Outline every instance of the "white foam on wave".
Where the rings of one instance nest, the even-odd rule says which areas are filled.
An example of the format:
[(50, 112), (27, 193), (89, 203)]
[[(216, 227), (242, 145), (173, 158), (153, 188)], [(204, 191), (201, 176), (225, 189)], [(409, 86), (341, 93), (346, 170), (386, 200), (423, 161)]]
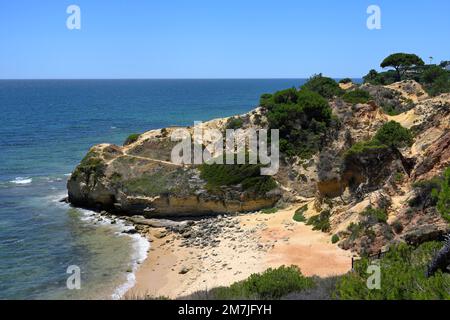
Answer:
[(133, 251), (134, 253), (132, 259), (132, 264), (133, 264), (131, 273), (127, 274), (127, 281), (116, 289), (114, 293), (112, 294), (112, 298), (116, 300), (120, 299), (124, 296), (127, 291), (134, 287), (136, 283), (136, 278), (135, 274), (138, 269), (140, 264), (147, 258), (147, 253), (150, 247), (149, 241), (144, 237), (138, 234), (128, 235), (133, 238)]
[(32, 182), (32, 178), (24, 177), (16, 177), (15, 179), (10, 181), (10, 182), (15, 184), (22, 185), (31, 184)]
[(93, 222), (98, 225), (107, 225), (117, 230), (116, 235), (119, 236), (125, 236), (133, 238), (132, 247), (132, 257), (131, 255), (132, 272), (127, 273), (126, 282), (116, 288), (111, 296), (112, 299), (117, 300), (121, 299), (129, 289), (131, 289), (136, 284), (136, 278), (135, 274), (138, 269), (140, 264), (147, 258), (147, 254), (150, 247), (150, 242), (144, 237), (137, 233), (133, 234), (124, 233), (123, 231), (127, 231), (135, 228), (124, 220), (119, 218), (115, 218), (116, 222), (115, 224), (111, 224), (112, 219), (111, 219), (96, 212), (84, 209), (78, 209), (83, 215), (81, 218), (82, 221), (91, 223)]

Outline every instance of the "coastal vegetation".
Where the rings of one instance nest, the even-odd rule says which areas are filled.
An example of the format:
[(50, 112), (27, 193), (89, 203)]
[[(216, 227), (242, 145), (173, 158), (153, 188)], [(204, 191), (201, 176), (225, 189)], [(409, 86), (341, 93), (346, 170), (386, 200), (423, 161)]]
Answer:
[(413, 137), (409, 129), (403, 127), (398, 123), (394, 121), (390, 121), (382, 125), (375, 135), (373, 139), (356, 143), (349, 149), (346, 151), (345, 156), (347, 158), (360, 155), (369, 154), (375, 152), (379, 152), (385, 150), (389, 148), (400, 148), (412, 145), (413, 141)]
[(124, 143), (124, 145), (128, 145), (133, 143), (137, 141), (139, 139), (140, 135), (141, 134), (134, 133), (132, 134), (130, 134), (126, 139)]
[(307, 210), (308, 209), (307, 205), (305, 205), (295, 211), (293, 218), (294, 221), (299, 222), (306, 222), (307, 220), (304, 216), (304, 214)]
[(275, 180), (270, 176), (261, 176), (260, 171), (262, 165), (258, 164), (255, 165), (251, 164), (203, 164), (198, 167), (201, 173), (199, 176), (207, 182), (207, 187), (212, 191), (217, 190), (221, 187), (226, 186), (241, 185), (242, 189), (249, 192), (253, 192), (259, 194), (263, 194), (272, 190), (277, 187)]
[(353, 104), (363, 103), (367, 103), (371, 98), (370, 94), (366, 91), (358, 89), (355, 89), (355, 90), (347, 92), (342, 96), (343, 100), (348, 103)]
[(336, 96), (341, 96), (344, 92), (339, 86), (337, 82), (330, 78), (322, 76), (322, 74), (318, 74), (310, 78), (301, 88), (301, 89), (310, 91), (315, 92), (327, 99), (331, 99)]
[(288, 156), (298, 156), (306, 158), (318, 151), (328, 128), (334, 124), (331, 109), (327, 100), (317, 93), (304, 88), (300, 90), (293, 88), (277, 92), (270, 96), (266, 95), (261, 98), (262, 106), (268, 109), (267, 118), (269, 123), (269, 127), (273, 129), (279, 129), (280, 137), (280, 151)]
[(235, 283), (227, 287), (220, 287), (212, 289), (208, 294), (212, 299), (223, 299), (227, 300), (232, 299), (259, 299), (263, 300), (272, 299), (279, 299), (292, 292), (299, 292), (304, 290), (313, 288), (315, 284), (313, 280), (302, 275), (300, 270), (295, 266), (282, 266), (276, 269), (271, 269), (271, 268), (260, 274), (252, 274), (250, 277), (243, 281)]
[(385, 58), (382, 62), (380, 66), (384, 68), (391, 67), (394, 69), (379, 73), (372, 68), (367, 75), (363, 77), (365, 83), (369, 83), (375, 85), (389, 85), (402, 80), (414, 80), (423, 85), (424, 90), (432, 97), (436, 96), (440, 94), (450, 92), (450, 71), (446, 70), (447, 62), (443, 62), (439, 65), (433, 64), (426, 65), (421, 58), (414, 54), (396, 53)]
[(329, 232), (331, 227), (330, 224), (329, 217), (330, 219), (330, 211), (328, 210), (324, 210), (318, 215), (309, 218), (306, 224), (308, 225), (312, 225), (313, 226), (313, 230), (316, 230), (324, 232)]

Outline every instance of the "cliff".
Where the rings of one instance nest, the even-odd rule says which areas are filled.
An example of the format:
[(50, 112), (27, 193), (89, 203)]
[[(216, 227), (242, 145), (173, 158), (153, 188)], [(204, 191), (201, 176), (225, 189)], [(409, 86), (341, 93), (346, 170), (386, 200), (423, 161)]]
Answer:
[[(68, 183), (69, 201), (76, 206), (112, 210), (130, 215), (137, 214), (153, 217), (214, 214), (252, 211), (289, 204), (307, 205), (304, 215), (307, 219), (325, 212), (330, 227), (324, 231), (336, 236), (340, 247), (362, 253), (377, 252), (396, 242), (403, 241), (414, 244), (441, 237), (448, 229), (448, 224), (432, 206), (418, 208), (411, 206), (411, 201), (418, 197), (417, 183), (440, 175), (450, 164), (450, 93), (430, 98), (418, 83), (409, 80), (388, 86), (356, 85), (346, 86), (346, 91), (352, 91), (356, 87), (370, 94), (371, 100), (365, 103), (349, 103), (338, 97), (327, 100), (338, 125), (323, 136), (319, 151), (306, 158), (282, 156), (278, 173), (273, 178), (277, 182), (273, 189), (260, 192), (248, 190), (240, 183), (222, 185), (212, 188), (202, 176), (198, 166), (193, 165), (187, 166), (170, 163), (170, 154), (175, 143), (169, 138), (175, 128), (168, 128), (146, 132), (124, 146), (105, 144), (94, 146), (74, 171)], [(367, 145), (357, 152), (349, 152), (357, 143), (371, 140), (380, 128), (389, 121), (394, 121), (413, 132), (413, 144), (399, 148)], [(248, 129), (268, 128), (266, 107), (260, 107), (239, 117), (239, 127), (244, 131)], [(222, 132), (230, 125), (230, 118), (211, 120), (202, 124), (203, 128), (216, 129)], [(385, 213), (386, 219), (372, 219), (371, 209)], [(387, 105), (398, 114), (389, 116), (384, 110)]]

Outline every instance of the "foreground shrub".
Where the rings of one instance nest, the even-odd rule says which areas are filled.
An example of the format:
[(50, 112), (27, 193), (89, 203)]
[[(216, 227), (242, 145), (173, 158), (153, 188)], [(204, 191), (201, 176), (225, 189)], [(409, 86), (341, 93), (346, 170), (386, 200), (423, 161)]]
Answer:
[(228, 287), (220, 287), (211, 290), (212, 295), (217, 299), (278, 299), (292, 292), (297, 292), (314, 287), (314, 282), (311, 278), (304, 277), (298, 267), (294, 266), (286, 267), (287, 266), (282, 266), (276, 269), (269, 269), (261, 274), (252, 274), (250, 277), (243, 281), (235, 283)]
[(432, 258), (433, 254), (441, 247), (441, 243), (432, 242), (423, 244), (416, 249), (405, 244), (401, 244), (392, 248), (379, 262), (381, 270), (381, 286), (380, 290), (368, 290), (367, 283), (368, 278), (371, 274), (367, 273), (367, 269), (371, 262), (368, 258), (364, 258), (356, 263), (354, 271), (344, 276), (337, 282), (336, 289), (334, 296), (339, 299), (362, 300), (397, 300), (450, 299), (450, 275), (439, 272), (434, 277), (426, 278), (425, 273), (428, 263)]

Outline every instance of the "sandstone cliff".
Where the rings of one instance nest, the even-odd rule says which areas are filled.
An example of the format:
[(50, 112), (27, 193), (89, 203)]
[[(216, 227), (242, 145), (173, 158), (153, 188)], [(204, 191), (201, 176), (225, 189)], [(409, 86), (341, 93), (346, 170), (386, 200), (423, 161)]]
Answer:
[[(305, 215), (307, 219), (326, 211), (330, 226), (326, 232), (338, 236), (338, 246), (362, 253), (376, 252), (395, 242), (404, 241), (414, 244), (439, 237), (448, 231), (448, 224), (432, 207), (412, 208), (410, 204), (417, 194), (414, 184), (440, 175), (450, 164), (450, 93), (430, 98), (418, 83), (409, 80), (385, 87), (381, 86), (363, 85), (358, 87), (370, 93), (372, 100), (365, 104), (350, 104), (337, 97), (329, 101), (333, 114), (339, 121), (339, 125), (326, 136), (322, 149), (308, 159), (282, 157), (280, 170), (274, 177), (278, 186), (271, 191), (260, 193), (247, 191), (240, 184), (221, 186), (218, 191), (210, 189), (196, 166), (183, 166), (170, 163), (170, 153), (175, 143), (170, 140), (170, 135), (176, 128), (153, 130), (140, 135), (137, 140), (124, 146), (105, 144), (94, 146), (73, 173), (68, 183), (69, 201), (76, 206), (113, 210), (126, 214), (141, 214), (154, 217), (165, 216), (198, 215), (253, 211), (278, 205), (292, 204), (307, 205)], [(371, 149), (366, 153), (348, 155), (348, 150), (358, 142), (370, 140), (383, 124), (392, 120), (415, 133), (413, 146), (398, 149), (385, 147)], [(240, 126), (244, 131), (250, 128), (267, 128), (266, 109), (259, 108), (238, 117)], [(229, 118), (205, 122), (202, 127), (224, 131), (229, 123)], [(368, 208), (380, 209), (388, 215), (386, 221), (376, 221), (364, 214)], [(387, 105), (399, 114), (392, 116), (385, 113), (382, 107)], [(351, 85), (345, 90), (354, 90), (357, 85)]]

